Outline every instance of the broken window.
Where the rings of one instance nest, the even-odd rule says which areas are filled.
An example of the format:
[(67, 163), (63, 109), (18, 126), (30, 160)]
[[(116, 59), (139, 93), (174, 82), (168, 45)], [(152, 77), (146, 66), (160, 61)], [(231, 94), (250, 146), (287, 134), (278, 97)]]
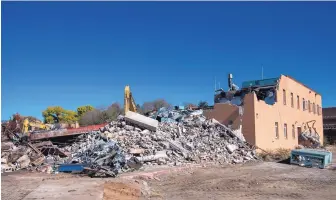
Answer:
[(283, 104), (286, 105), (286, 92), (284, 88), (283, 91)]
[(291, 107), (294, 108), (294, 104), (293, 93), (291, 93)]
[(308, 102), (308, 111), (311, 112), (311, 104), (309, 99)]
[(299, 96), (297, 96), (297, 109), (300, 109), (300, 105)]
[(284, 127), (284, 136), (287, 140), (287, 124), (285, 122)]
[(295, 139), (295, 127), (296, 126), (292, 125), (292, 138)]
[(307, 110), (306, 109), (305, 100), (304, 97), (302, 101), (303, 103), (303, 111)]
[(275, 122), (275, 127), (276, 139), (280, 138), (279, 137), (279, 131), (278, 126), (278, 122)]

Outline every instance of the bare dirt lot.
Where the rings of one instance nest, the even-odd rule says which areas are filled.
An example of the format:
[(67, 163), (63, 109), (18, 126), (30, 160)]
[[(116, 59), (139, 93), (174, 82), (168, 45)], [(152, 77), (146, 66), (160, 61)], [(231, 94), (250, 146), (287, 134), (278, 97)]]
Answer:
[(36, 199), (78, 199), (83, 200), (102, 199), (106, 200), (111, 199), (124, 199), (128, 200), (139, 199), (218, 199), (237, 199), (241, 200), (260, 199), (296, 199), (335, 199), (336, 193), (336, 170), (308, 168), (271, 162), (262, 162), (260, 163), (252, 163), (238, 166), (206, 167), (196, 167), (186, 168), (178, 167), (170, 168), (166, 167), (153, 169), (143, 172), (126, 173), (117, 178), (102, 179), (100, 178), (92, 178), (63, 174), (51, 175), (47, 174), (24, 172), (17, 172), (6, 174), (2, 174), (1, 186), (1, 195), (3, 200)]

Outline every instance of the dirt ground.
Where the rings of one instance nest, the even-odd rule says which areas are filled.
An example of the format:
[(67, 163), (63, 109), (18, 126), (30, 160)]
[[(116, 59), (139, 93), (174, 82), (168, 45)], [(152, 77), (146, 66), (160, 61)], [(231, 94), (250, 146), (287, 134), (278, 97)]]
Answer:
[(144, 199), (172, 199), (176, 200), (183, 199), (237, 199), (241, 200), (262, 199), (268, 200), (285, 199), (335, 199), (336, 193), (336, 159), (334, 155), (333, 169), (324, 169), (306, 168), (292, 165), (269, 162), (252, 163), (238, 166), (209, 166), (207, 167), (193, 166), (187, 168), (179, 167), (170, 168), (168, 167), (158, 168), (124, 174), (117, 178), (110, 178), (106, 179), (98, 178), (89, 178), (85, 176), (77, 176), (69, 174), (61, 174), (53, 175), (37, 173), (23, 172), (18, 172), (2, 174), (1, 179), (1, 195), (3, 200), (36, 199), (69, 199), (90, 200), (95, 199), (114, 200), (123, 199), (127, 200)]

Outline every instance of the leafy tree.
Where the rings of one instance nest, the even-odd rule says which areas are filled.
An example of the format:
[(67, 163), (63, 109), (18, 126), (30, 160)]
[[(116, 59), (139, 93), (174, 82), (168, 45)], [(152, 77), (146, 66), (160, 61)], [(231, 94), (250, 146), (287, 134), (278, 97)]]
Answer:
[(52, 123), (50, 124), (57, 123), (70, 123), (74, 122), (78, 120), (77, 117), (76, 112), (70, 110), (66, 110), (63, 108), (59, 106), (55, 106), (53, 107), (49, 107), (41, 113), (43, 114), (45, 124), (46, 123)]
[(81, 106), (77, 108), (77, 116), (80, 117), (87, 112), (90, 111), (94, 110), (94, 107), (90, 105), (84, 105), (86, 106)]
[(207, 107), (208, 107), (208, 103), (205, 101), (200, 101), (198, 105), (199, 107), (203, 109)]

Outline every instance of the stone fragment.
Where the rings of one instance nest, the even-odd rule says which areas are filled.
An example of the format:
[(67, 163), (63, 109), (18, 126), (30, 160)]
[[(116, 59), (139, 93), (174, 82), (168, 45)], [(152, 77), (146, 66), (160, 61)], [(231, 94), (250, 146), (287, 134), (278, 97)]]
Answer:
[(144, 149), (136, 148), (138, 149), (133, 148), (129, 150), (129, 153), (132, 154), (142, 154), (146, 151)]
[(146, 129), (142, 131), (141, 134), (142, 135), (146, 135), (150, 134), (150, 131)]
[(129, 125), (126, 125), (124, 128), (129, 131), (133, 131), (134, 129), (134, 127)]
[(237, 148), (238, 150), (238, 146), (237, 146), (233, 144), (228, 144), (226, 147), (226, 148), (230, 154), (234, 152)]

